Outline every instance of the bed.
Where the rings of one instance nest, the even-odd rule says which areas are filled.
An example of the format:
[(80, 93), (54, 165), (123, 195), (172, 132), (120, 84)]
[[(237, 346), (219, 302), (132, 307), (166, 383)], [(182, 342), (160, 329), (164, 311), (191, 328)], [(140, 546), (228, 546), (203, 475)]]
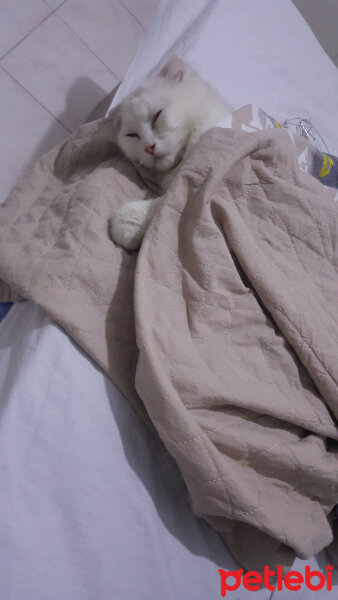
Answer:
[[(185, 486), (173, 460), (159, 441), (154, 438), (114, 385), (62, 330), (53, 323), (40, 308), (28, 301), (14, 306), (0, 326), (1, 419), (0, 424), (1, 499), (0, 514), (0, 579), (3, 599), (15, 600), (41, 598), (55, 599), (118, 598), (194, 598), (202, 600), (220, 596), (219, 568), (235, 571), (238, 567), (219, 536), (208, 524), (192, 515)], [(337, 120), (338, 73), (291, 2), (209, 1), (184, 2), (165, 0), (161, 4), (132, 64), (113, 101), (112, 107), (145, 76), (174, 52), (181, 54), (237, 108), (249, 102), (257, 104), (280, 121), (295, 116), (311, 117), (332, 154), (338, 154), (338, 141), (333, 125)], [(327, 558), (324, 552), (308, 561), (296, 560), (294, 568), (304, 573), (306, 564), (324, 570)], [(260, 599), (292, 597), (292, 592), (262, 589), (254, 594)], [(329, 598), (329, 591), (312, 592), (304, 589), (298, 592), (299, 598)], [(241, 588), (232, 596), (241, 600), (253, 593)]]

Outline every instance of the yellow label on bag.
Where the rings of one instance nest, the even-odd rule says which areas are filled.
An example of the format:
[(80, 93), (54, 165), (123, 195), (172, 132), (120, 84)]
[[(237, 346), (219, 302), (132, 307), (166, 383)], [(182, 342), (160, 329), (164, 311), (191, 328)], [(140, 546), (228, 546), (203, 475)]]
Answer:
[(322, 178), (326, 177), (329, 173), (333, 165), (333, 161), (330, 157), (325, 154), (323, 154), (323, 162), (322, 167), (320, 173), (320, 177)]

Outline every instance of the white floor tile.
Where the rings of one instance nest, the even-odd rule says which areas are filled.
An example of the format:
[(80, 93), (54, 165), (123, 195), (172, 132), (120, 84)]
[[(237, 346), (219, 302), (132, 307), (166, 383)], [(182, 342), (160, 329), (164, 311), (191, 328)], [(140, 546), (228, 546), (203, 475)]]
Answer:
[(24, 37), (39, 23), (53, 11), (47, 3), (42, 0), (0, 0), (0, 58)]
[(160, 0), (122, 0), (122, 2), (146, 29), (149, 24), (156, 9), (160, 2)]
[(73, 130), (85, 121), (98, 102), (117, 85), (118, 80), (58, 16), (54, 13), (22, 42), (4, 58), (1, 64), (11, 74), (36, 98), (69, 129)]
[(25, 167), (67, 136), (68, 132), (42, 107), (7, 74), (0, 67), (0, 137), (2, 142), (0, 146), (0, 203), (4, 201), (19, 175)]
[(73, 0), (69, 0), (56, 11), (89, 47), (114, 73), (119, 79), (123, 78), (128, 65), (135, 54), (144, 30), (138, 22), (118, 0)]
[(67, 0), (45, 0), (46, 3), (54, 10), (58, 8), (62, 3), (66, 1)]

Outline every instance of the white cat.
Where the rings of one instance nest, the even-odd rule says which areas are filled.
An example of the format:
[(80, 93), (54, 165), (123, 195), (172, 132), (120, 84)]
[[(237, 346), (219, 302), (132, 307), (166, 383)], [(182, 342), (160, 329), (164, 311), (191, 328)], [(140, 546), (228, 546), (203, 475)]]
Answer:
[[(153, 190), (156, 185), (161, 194), (166, 191), (182, 163), (189, 155), (202, 134), (212, 127), (220, 120), (232, 112), (232, 109), (210, 85), (199, 77), (183, 60), (174, 55), (158, 74), (147, 79), (115, 108), (112, 113), (117, 129), (117, 142), (121, 150), (134, 165), (143, 179)], [(141, 245), (144, 234), (161, 199), (160, 197), (152, 200), (140, 200), (127, 203), (118, 209), (111, 220), (111, 233), (114, 241), (128, 251), (136, 249)]]

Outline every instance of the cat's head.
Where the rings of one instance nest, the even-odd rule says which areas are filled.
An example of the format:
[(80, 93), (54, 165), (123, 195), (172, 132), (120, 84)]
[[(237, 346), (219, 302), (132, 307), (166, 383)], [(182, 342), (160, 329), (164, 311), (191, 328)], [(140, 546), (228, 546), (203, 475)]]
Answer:
[(180, 161), (184, 153), (185, 146), (194, 126), (191, 109), (194, 99), (192, 94), (191, 79), (195, 77), (194, 73), (179, 57), (172, 57), (159, 73), (147, 79), (132, 93), (122, 101), (112, 114), (115, 119), (117, 130), (117, 142), (122, 151), (137, 168), (145, 167), (155, 172), (164, 173), (175, 167)]

